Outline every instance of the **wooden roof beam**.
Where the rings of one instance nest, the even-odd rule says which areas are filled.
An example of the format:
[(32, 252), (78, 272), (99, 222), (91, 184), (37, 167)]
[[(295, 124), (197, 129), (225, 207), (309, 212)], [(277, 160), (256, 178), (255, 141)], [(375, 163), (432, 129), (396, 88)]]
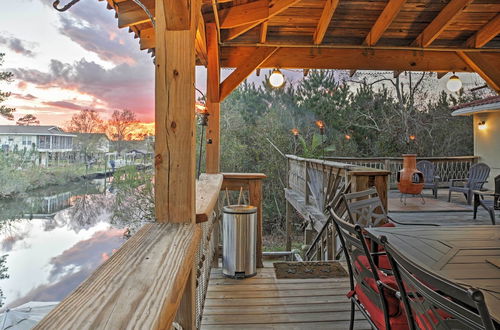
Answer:
[(246, 58), (241, 63), (220, 85), (220, 101), (222, 101), (242, 82), (257, 68), (270, 57), (278, 50), (278, 48), (264, 47), (262, 48), (258, 48), (254, 51)]
[(398, 14), (403, 6), (406, 2), (406, 0), (390, 0), (387, 4), (382, 12), (374, 24), (371, 30), (365, 39), (364, 44), (370, 46), (374, 46), (380, 39), (383, 34), (387, 29)]
[(266, 21), (262, 23), (260, 27), (260, 43), (264, 44), (266, 42), (267, 36), (268, 25), (268, 21)]
[(464, 8), (472, 2), (472, 0), (451, 0), (440, 12), (434, 19), (420, 34), (411, 45), (422, 47), (428, 47), (445, 29), (457, 15), (461, 13)]
[[(427, 50), (423, 52), (417, 52), (413, 50), (389, 50), (379, 49), (368, 52), (364, 49), (360, 48), (341, 49), (321, 48), (320, 53), (315, 45), (305, 48), (281, 47), (263, 63), (258, 67), (263, 68), (318, 69), (365, 70), (373, 70), (447, 72), (474, 72), (455, 52), (443, 52)], [(269, 48), (274, 47), (255, 47), (221, 47), (221, 67), (227, 67), (231, 68), (238, 67), (246, 61), (256, 49)], [(470, 57), (478, 55), (484, 60), (479, 64), (484, 66), (487, 71), (496, 72), (495, 64), (500, 61), (500, 53), (484, 51), (467, 53)]]
[(339, 0), (326, 0), (321, 16), (313, 36), (313, 44), (317, 45), (321, 44), (323, 40), (325, 35), (334, 13), (338, 5)]
[(467, 40), (465, 46), (471, 48), (480, 48), (487, 44), (491, 40), (497, 36), (500, 32), (500, 14), (498, 14), (478, 31)]
[(349, 77), (351, 77), (351, 78), (356, 74), (357, 70), (355, 69), (351, 70), (349, 70)]
[(500, 92), (500, 68), (498, 68), (498, 62), (494, 63), (488, 63), (491, 61), (482, 59), (483, 53), (472, 54), (466, 53), (462, 51), (458, 51), (457, 54), (472, 70), (479, 74), (488, 85), (488, 86), (494, 90), (498, 93)]
[[(116, 3), (116, 11), (118, 15), (118, 27), (121, 28), (148, 22), (151, 20), (144, 11), (144, 10), (132, 1), (125, 1)], [(155, 0), (140, 0), (146, 6), (153, 16), (155, 15)]]
[(207, 74), (207, 92), (208, 98), (210, 102), (215, 103), (219, 102), (220, 94), (220, 60), (219, 47), (217, 38), (217, 28), (215, 23), (207, 23), (206, 28), (206, 34), (208, 55)]
[[(291, 6), (299, 2), (301, 0), (266, 0), (268, 3), (267, 16), (259, 20), (255, 21), (251, 17), (243, 18), (242, 24), (236, 27), (227, 30), (226, 41), (232, 40), (262, 23), (281, 13)], [(219, 16), (220, 16), (222, 11), (219, 11)], [(221, 28), (225, 28), (221, 24)], [(251, 20), (251, 22), (248, 21)]]

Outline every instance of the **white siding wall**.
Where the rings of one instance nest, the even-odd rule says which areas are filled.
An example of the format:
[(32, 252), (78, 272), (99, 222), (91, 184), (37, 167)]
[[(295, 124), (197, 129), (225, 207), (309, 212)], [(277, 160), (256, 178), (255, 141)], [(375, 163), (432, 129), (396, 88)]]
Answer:
[[(485, 163), (491, 167), (491, 170), (487, 185), (485, 187), (489, 189), (494, 189), (494, 178), (500, 174), (500, 110), (494, 112), (479, 114), (475, 114), (473, 123), (474, 131), (474, 155), (481, 157), (481, 161)], [(484, 120), (488, 128), (482, 130), (478, 130), (478, 123)]]

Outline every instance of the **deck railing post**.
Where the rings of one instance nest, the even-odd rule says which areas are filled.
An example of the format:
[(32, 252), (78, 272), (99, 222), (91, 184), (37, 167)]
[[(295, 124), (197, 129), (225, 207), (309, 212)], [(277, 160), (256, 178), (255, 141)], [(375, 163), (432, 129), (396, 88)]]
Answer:
[[(195, 103), (195, 39), (201, 7), (201, 0), (155, 0), (155, 125), (156, 138), (155, 145), (155, 213), (157, 222), (183, 222), (196, 223), (195, 172), (195, 123), (194, 119)], [(195, 290), (196, 286), (195, 273), (195, 266), (193, 262), (178, 312), (175, 320), (185, 329), (195, 329)]]

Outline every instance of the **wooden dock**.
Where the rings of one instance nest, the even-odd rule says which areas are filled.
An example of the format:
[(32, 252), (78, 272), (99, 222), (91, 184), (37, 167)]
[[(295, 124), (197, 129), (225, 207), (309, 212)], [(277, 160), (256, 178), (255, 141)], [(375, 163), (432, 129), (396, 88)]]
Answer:
[[(289, 330), (310, 329), (348, 329), (350, 317), (350, 303), (346, 295), (349, 290), (349, 282), (348, 277), (329, 279), (276, 279), (273, 267), (259, 268), (256, 277), (241, 280), (230, 279), (223, 276), (221, 268), (213, 268), (211, 274), (203, 315), (201, 330), (222, 329), (285, 329)], [(356, 312), (355, 329), (370, 329), (369, 325), (360, 312)]]

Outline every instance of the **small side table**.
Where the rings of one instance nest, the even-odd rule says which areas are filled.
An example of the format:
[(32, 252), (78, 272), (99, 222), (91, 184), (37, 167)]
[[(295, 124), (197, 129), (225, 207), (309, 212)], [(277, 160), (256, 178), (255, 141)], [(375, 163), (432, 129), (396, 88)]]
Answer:
[(476, 220), (477, 210), (480, 205), (486, 210), (487, 210), (490, 216), (493, 225), (496, 225), (495, 218), (495, 202), (499, 199), (500, 195), (494, 191), (488, 190), (480, 191), (482, 190), (473, 190), (474, 198), (474, 214), (473, 218)]

